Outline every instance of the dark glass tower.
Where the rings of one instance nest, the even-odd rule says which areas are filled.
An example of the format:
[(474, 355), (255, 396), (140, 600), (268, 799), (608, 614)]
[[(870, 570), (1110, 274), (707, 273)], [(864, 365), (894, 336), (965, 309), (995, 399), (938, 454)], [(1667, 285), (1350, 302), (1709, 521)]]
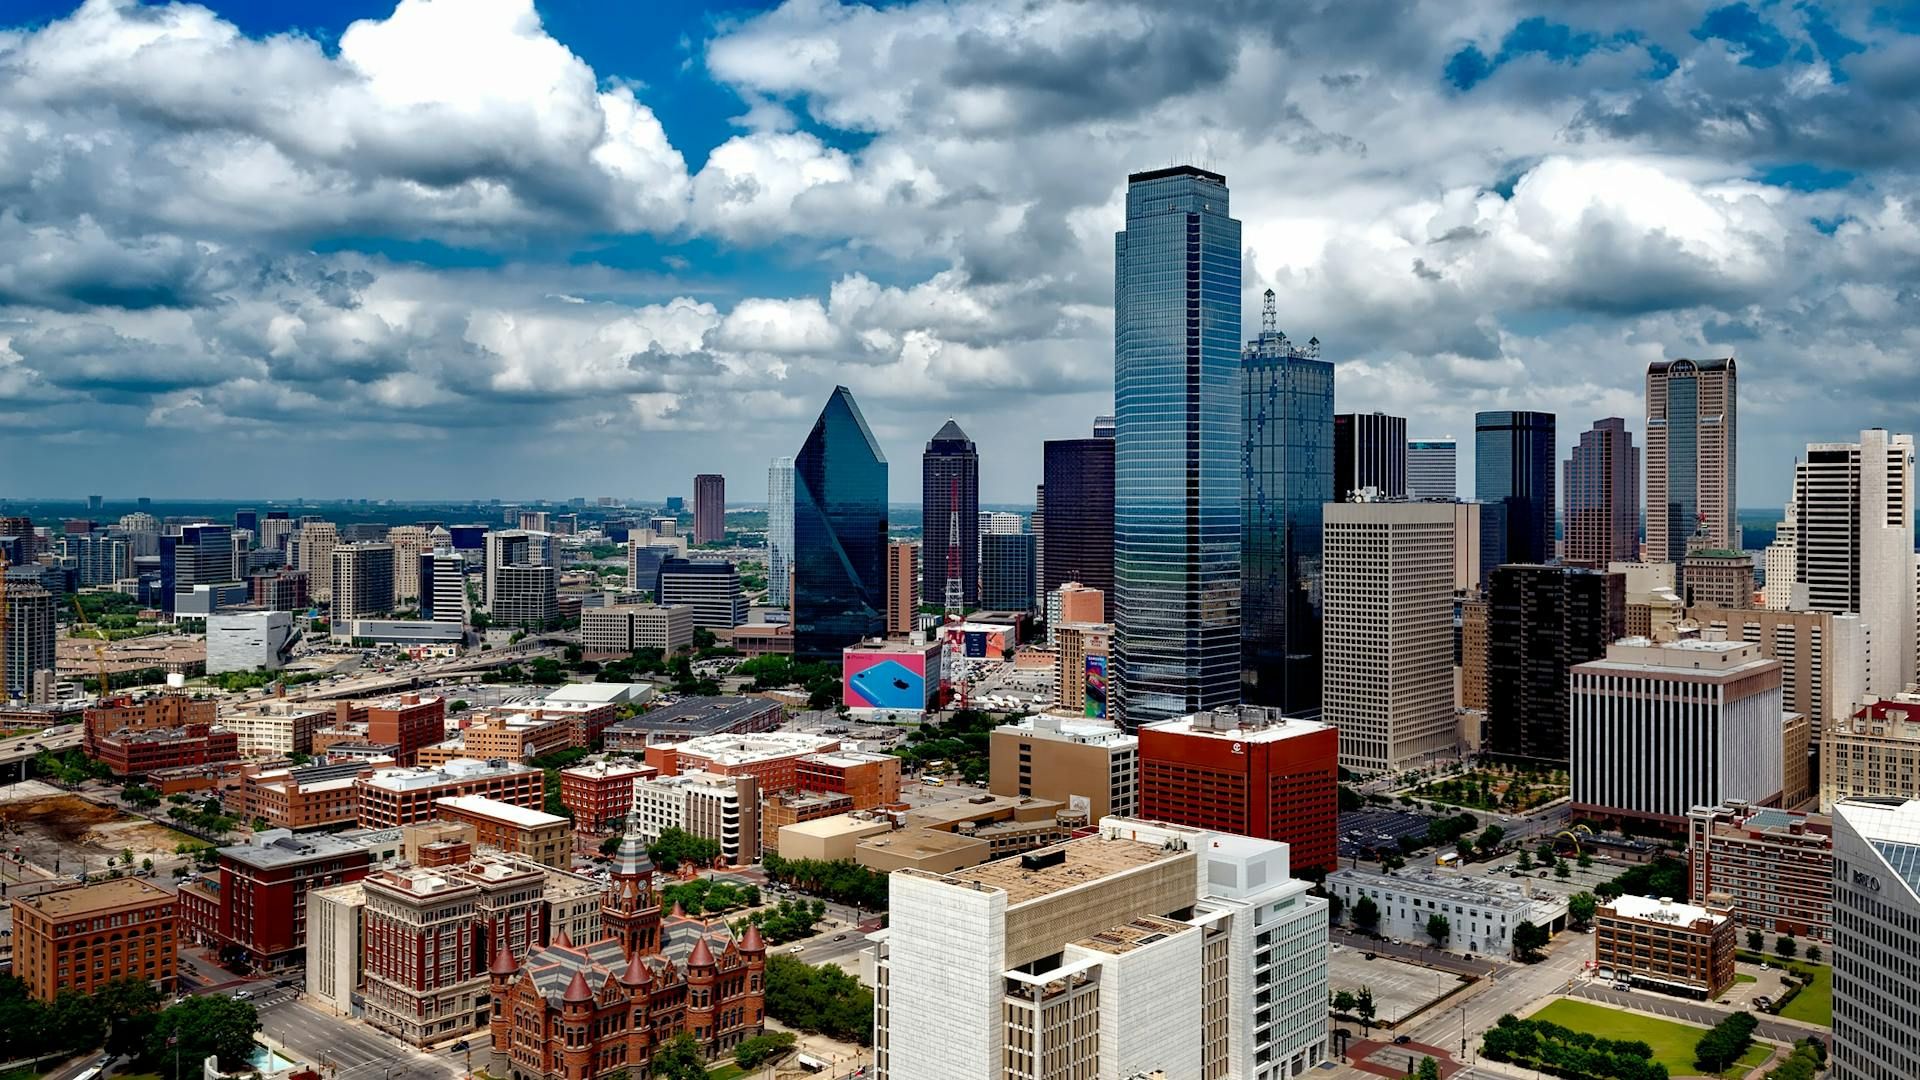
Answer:
[(1481, 581), (1486, 582), (1494, 567), (1508, 563), (1546, 563), (1554, 557), (1555, 528), (1556, 420), (1552, 413), (1516, 411), (1489, 411), (1476, 414), (1475, 496), (1482, 504)]
[(1333, 501), (1349, 501), (1353, 491), (1364, 488), (1375, 488), (1382, 497), (1397, 499), (1407, 497), (1407, 422), (1405, 418), (1376, 413), (1334, 415)]
[(1597, 419), (1590, 430), (1582, 433), (1564, 467), (1564, 562), (1604, 568), (1612, 561), (1636, 561), (1639, 553), (1639, 455), (1622, 418)]
[(927, 444), (923, 455), (921, 603), (939, 606), (946, 605), (950, 564), (957, 573), (960, 588), (958, 601), (961, 608), (973, 608), (980, 603), (979, 562), (978, 456), (974, 442), (950, 418)]
[(1041, 585), (1044, 593), (1051, 593), (1065, 583), (1075, 581), (1103, 592), (1109, 614), (1114, 605), (1114, 439), (1110, 436), (1046, 441), (1043, 447), (1043, 485), (1046, 501), (1046, 546)]
[(1504, 565), (1493, 572), (1489, 589), (1488, 702), (1483, 750), (1500, 759), (1550, 764), (1564, 769), (1569, 763), (1570, 714), (1569, 673), (1571, 666), (1604, 657), (1607, 644), (1625, 635), (1624, 576), (1572, 566)]
[(1189, 165), (1130, 175), (1126, 203), (1126, 228), (1116, 235), (1115, 326), (1115, 630), (1110, 660), (1113, 713), (1126, 728), (1238, 702), (1240, 690), (1240, 418), (1241, 227), (1230, 211), (1225, 177)]
[(801, 659), (838, 661), (843, 648), (864, 638), (884, 636), (885, 622), (888, 466), (850, 391), (841, 385), (835, 389), (794, 461), (794, 593), (795, 655)]
[(1244, 449), (1242, 480), (1242, 696), (1247, 703), (1279, 707), (1290, 713), (1318, 712), (1320, 705), (1321, 640), (1320, 581), (1324, 504), (1334, 498), (1334, 365), (1318, 359), (1317, 338), (1302, 350), (1271, 327), (1244, 347), (1242, 362)]

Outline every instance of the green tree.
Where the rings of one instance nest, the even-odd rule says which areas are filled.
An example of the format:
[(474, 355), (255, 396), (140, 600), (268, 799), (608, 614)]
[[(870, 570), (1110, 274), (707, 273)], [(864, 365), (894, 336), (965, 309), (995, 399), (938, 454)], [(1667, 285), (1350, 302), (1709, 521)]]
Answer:
[(1450, 923), (1445, 915), (1435, 912), (1429, 916), (1425, 926), (1425, 931), (1436, 947), (1441, 947), (1450, 936)]
[(1525, 962), (1531, 962), (1538, 958), (1539, 951), (1547, 944), (1549, 937), (1547, 929), (1530, 921), (1521, 921), (1515, 929), (1513, 935), (1514, 948), (1519, 959)]
[(1351, 991), (1342, 989), (1333, 995), (1332, 1005), (1335, 1012), (1345, 1015), (1350, 1015), (1356, 1005), (1356, 997)]
[(1727, 1016), (1701, 1037), (1695, 1049), (1695, 1066), (1708, 1073), (1717, 1073), (1730, 1067), (1745, 1051), (1752, 1041), (1752, 1036), (1758, 1022), (1754, 1016), (1745, 1011)]
[(223, 1069), (236, 1069), (245, 1066), (254, 1049), (254, 1036), (261, 1026), (254, 1005), (220, 994), (189, 997), (159, 1013), (147, 1038), (146, 1055), (163, 1077), (179, 1080), (200, 1075), (202, 1061), (209, 1056), (217, 1056)]
[(1340, 921), (1345, 904), (1344, 900), (1339, 896), (1330, 894), (1326, 897), (1327, 901), (1330, 925), (1337, 925)]
[(654, 1053), (651, 1069), (652, 1076), (661, 1080), (706, 1080), (708, 1073), (704, 1054), (698, 1042), (690, 1032), (681, 1031)]
[(796, 1038), (792, 1032), (770, 1032), (741, 1041), (734, 1049), (734, 1060), (741, 1068), (751, 1071), (791, 1050), (795, 1046)]
[(1377, 927), (1380, 915), (1378, 906), (1372, 897), (1364, 895), (1353, 904), (1352, 919), (1355, 926), (1370, 933)]
[(1498, 825), (1490, 825), (1482, 831), (1475, 843), (1476, 849), (1485, 854), (1490, 854), (1495, 851), (1503, 840), (1505, 835), (1504, 829)]
[(1746, 933), (1746, 946), (1751, 951), (1758, 952), (1764, 948), (1764, 936), (1759, 929), (1749, 929)]
[(1578, 854), (1577, 861), (1577, 865), (1583, 869), (1591, 868), (1593, 864), (1593, 859), (1591, 855), (1583, 851)]
[(1531, 854), (1526, 849), (1519, 852), (1516, 862), (1516, 869), (1522, 872), (1530, 871), (1533, 867), (1533, 862)]
[(1370, 987), (1363, 985), (1357, 993), (1354, 1004), (1353, 1015), (1363, 1023), (1363, 1032), (1370, 1031), (1370, 1027), (1376, 1015), (1377, 1006), (1372, 993)]
[(1823, 953), (1819, 945), (1815, 944), (1810, 944), (1805, 951), (1805, 956), (1808, 961), (1815, 963), (1819, 963), (1823, 958)]
[(1439, 1065), (1435, 1058), (1429, 1056), (1423, 1058), (1418, 1068), (1417, 1074), (1417, 1080), (1442, 1080)]
[(1596, 897), (1591, 893), (1583, 891), (1572, 895), (1568, 901), (1569, 917), (1575, 926), (1583, 928), (1590, 924), (1597, 910), (1598, 902)]
[(683, 863), (698, 867), (710, 866), (721, 855), (721, 848), (717, 841), (697, 836), (677, 828), (670, 827), (662, 830), (660, 836), (647, 847), (648, 856), (660, 870), (671, 873)]
[(1791, 959), (1797, 954), (1798, 950), (1797, 942), (1791, 934), (1781, 934), (1775, 941), (1774, 951), (1779, 956), (1786, 959)]
[(785, 954), (769, 955), (766, 966), (765, 1012), (789, 1027), (851, 1041), (867, 1046), (872, 1044), (873, 993), (858, 980), (833, 964), (815, 967)]
[(1556, 878), (1562, 880), (1568, 879), (1571, 875), (1571, 870), (1568, 864), (1564, 858), (1555, 858), (1553, 866), (1553, 872)]

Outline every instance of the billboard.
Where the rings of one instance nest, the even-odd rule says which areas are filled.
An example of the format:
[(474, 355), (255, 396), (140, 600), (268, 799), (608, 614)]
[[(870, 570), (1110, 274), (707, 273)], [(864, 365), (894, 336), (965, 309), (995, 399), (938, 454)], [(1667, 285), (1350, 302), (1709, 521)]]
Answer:
[(948, 645), (964, 657), (997, 661), (1005, 659), (1007, 652), (1014, 644), (1014, 628), (996, 624), (970, 623), (948, 623), (945, 629)]
[(1107, 704), (1106, 655), (1087, 655), (1085, 659), (1085, 681), (1084, 715), (1089, 718), (1104, 719), (1107, 714)]
[[(848, 650), (843, 656), (843, 700), (848, 709), (917, 710), (927, 709), (930, 700), (927, 661), (925, 653), (904, 651), (894, 652)], [(937, 666), (933, 677), (938, 678)]]

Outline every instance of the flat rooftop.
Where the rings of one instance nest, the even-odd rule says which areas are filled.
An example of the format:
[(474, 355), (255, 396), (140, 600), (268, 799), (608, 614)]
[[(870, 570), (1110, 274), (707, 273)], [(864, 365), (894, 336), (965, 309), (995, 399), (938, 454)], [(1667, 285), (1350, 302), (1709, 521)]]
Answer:
[(465, 758), (457, 758), (437, 768), (415, 767), (399, 767), (376, 770), (365, 782), (371, 786), (398, 791), (415, 790), (452, 784), (462, 781), (538, 771), (529, 766), (500, 759), (480, 760)]
[(831, 765), (837, 767), (848, 767), (879, 762), (901, 760), (893, 755), (845, 749), (806, 755), (802, 760)]
[(858, 818), (848, 814), (841, 814), (782, 826), (781, 833), (789, 831), (812, 838), (827, 839), (847, 835), (876, 835), (892, 831), (888, 822), (871, 818)]
[(1128, 922), (1091, 935), (1073, 943), (1083, 947), (1115, 955), (1123, 954), (1183, 932), (1198, 932), (1195, 926), (1151, 914), (1136, 916)]
[(1014, 722), (997, 726), (995, 733), (1021, 737), (1045, 739), (1095, 746), (1121, 746), (1138, 743), (1137, 737), (1127, 734), (1115, 725), (1104, 721), (1072, 717), (1058, 714), (1044, 714), (1040, 716), (1028, 716)]
[(448, 807), (459, 811), (504, 821), (520, 827), (529, 828), (547, 827), (568, 821), (564, 817), (521, 807), (508, 803), (480, 796), (467, 795), (442, 797), (435, 800), (437, 806)]
[(1627, 895), (1623, 895), (1604, 907), (1611, 908), (1616, 915), (1636, 919), (1686, 925), (1704, 919), (1719, 923), (1727, 918), (1726, 914), (1710, 911), (1706, 908), (1667, 899)]
[(920, 859), (948, 854), (963, 849), (978, 847), (984, 852), (988, 847), (987, 841), (981, 838), (923, 827), (911, 827), (870, 836), (858, 843), (859, 848), (883, 851), (908, 859)]
[(56, 922), (71, 918), (133, 906), (140, 906), (172, 901), (172, 894), (138, 878), (124, 878), (93, 885), (15, 899), (14, 904), (32, 908)]
[(1332, 731), (1332, 725), (1313, 720), (1283, 717), (1278, 710), (1249, 706), (1230, 706), (1147, 725), (1141, 731), (1250, 743), (1268, 743)]
[(686, 698), (614, 724), (609, 730), (615, 732), (627, 731), (651, 734), (680, 734), (691, 737), (724, 731), (768, 711), (781, 708), (777, 702), (755, 697), (724, 696)]
[(839, 740), (834, 737), (793, 732), (765, 732), (752, 734), (720, 734), (697, 737), (671, 747), (683, 756), (699, 758), (721, 765), (732, 766), (787, 757), (820, 753), (838, 748)]
[(287, 830), (274, 829), (255, 834), (251, 843), (218, 848), (221, 857), (258, 869), (265, 869), (294, 865), (336, 857), (367, 854), (368, 847), (335, 835), (309, 834), (296, 836)]
[(1026, 854), (1064, 852), (1063, 861), (1036, 869), (1027, 869), (1024, 855), (998, 860), (940, 877), (951, 884), (971, 888), (997, 889), (1006, 893), (1009, 905), (1027, 902), (1176, 857), (1191, 856), (1191, 852), (1128, 839), (1094, 836), (1071, 840)]
[(936, 827), (1007, 813), (1024, 811), (1031, 815), (1050, 815), (1066, 807), (1065, 803), (1032, 797), (991, 795), (985, 793), (967, 798), (945, 801), (915, 808), (906, 815), (909, 824)]

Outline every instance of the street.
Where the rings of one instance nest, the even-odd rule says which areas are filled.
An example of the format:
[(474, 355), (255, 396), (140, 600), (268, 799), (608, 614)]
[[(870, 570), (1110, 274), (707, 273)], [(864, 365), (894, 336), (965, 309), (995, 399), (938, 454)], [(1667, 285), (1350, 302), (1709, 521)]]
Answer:
[[(410, 1077), (420, 1080), (453, 1080), (467, 1076), (465, 1054), (449, 1051), (428, 1055), (357, 1020), (335, 1016), (301, 1002), (288, 991), (271, 992), (255, 1002), (262, 1024), (262, 1031), (281, 1052), (320, 1068), (332, 1080), (352, 1076), (368, 1078), (381, 1074), (383, 1080)], [(477, 1057), (484, 1058), (488, 1036), (483, 1030), (469, 1036)]]

